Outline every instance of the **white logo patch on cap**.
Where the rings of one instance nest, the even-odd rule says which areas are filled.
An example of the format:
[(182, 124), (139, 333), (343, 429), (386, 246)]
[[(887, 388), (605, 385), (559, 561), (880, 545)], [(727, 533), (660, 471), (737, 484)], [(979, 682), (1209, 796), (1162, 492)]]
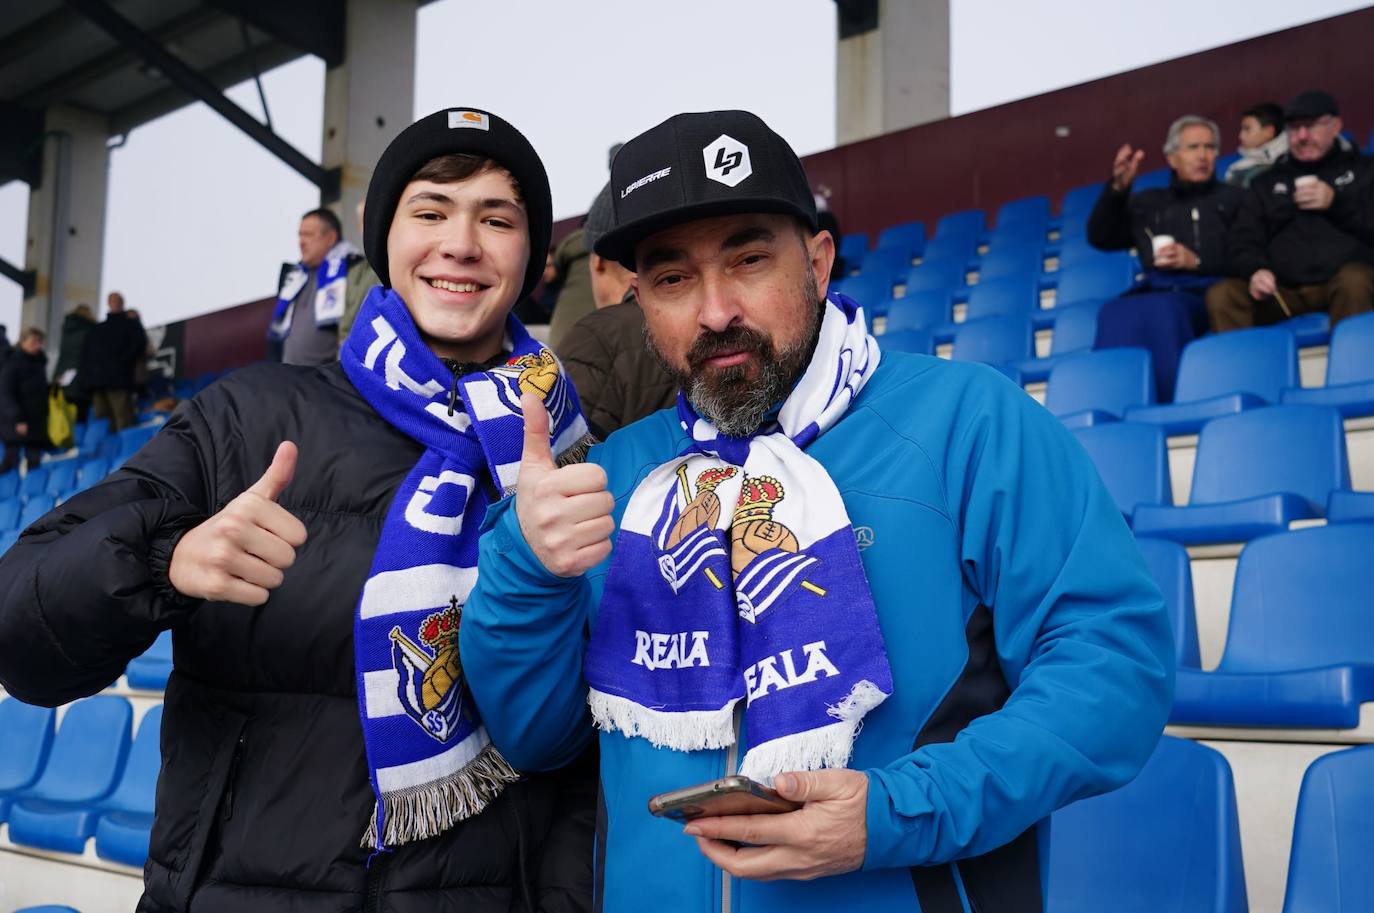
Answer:
[(490, 131), (490, 126), (489, 116), (480, 112), (470, 111), (448, 111), (448, 125), (449, 129), (460, 128), (470, 128)]
[(733, 188), (752, 174), (752, 169), (748, 147), (727, 135), (723, 134), (703, 149), (703, 155), (707, 178)]

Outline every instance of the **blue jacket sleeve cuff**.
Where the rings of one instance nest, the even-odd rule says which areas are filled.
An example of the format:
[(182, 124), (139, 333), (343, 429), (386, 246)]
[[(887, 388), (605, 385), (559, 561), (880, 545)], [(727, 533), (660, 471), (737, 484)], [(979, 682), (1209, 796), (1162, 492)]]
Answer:
[(912, 843), (917, 830), (934, 809), (909, 777), (883, 768), (866, 771), (869, 780), (866, 808), (866, 847), (863, 870), (901, 868), (923, 864), (927, 855)]

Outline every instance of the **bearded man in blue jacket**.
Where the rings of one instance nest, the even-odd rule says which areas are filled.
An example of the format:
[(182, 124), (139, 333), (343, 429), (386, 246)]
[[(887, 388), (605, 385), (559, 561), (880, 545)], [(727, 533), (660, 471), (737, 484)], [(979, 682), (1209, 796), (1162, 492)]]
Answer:
[[(796, 153), (757, 117), (740, 111), (677, 115), (625, 145), (612, 164), (615, 223), (595, 251), (632, 269), (652, 348), (681, 384), (679, 404), (616, 432), (581, 465), (554, 468), (538, 403), (528, 403), (520, 492), (488, 515), (476, 586), (461, 618), (461, 652), (468, 684), (494, 742), (519, 770), (565, 765), (600, 728), (602, 798), (595, 868), (599, 910), (620, 911), (896, 911), (1041, 911), (1048, 849), (1041, 825), (1056, 808), (1130, 781), (1157, 743), (1172, 695), (1173, 655), (1168, 617), (1126, 526), (1083, 451), (1054, 418), (993, 369), (881, 351), (858, 303), (826, 291), (835, 245), (817, 226), (813, 199)], [(802, 807), (786, 814), (700, 818), (683, 827), (649, 815), (649, 797), (738, 772), (769, 785)]]

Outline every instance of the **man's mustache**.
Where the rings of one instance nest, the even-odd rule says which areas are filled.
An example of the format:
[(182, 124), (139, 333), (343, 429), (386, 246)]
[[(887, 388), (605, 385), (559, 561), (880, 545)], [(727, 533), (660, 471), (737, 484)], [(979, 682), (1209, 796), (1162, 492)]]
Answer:
[(772, 356), (772, 342), (763, 334), (745, 326), (733, 326), (722, 332), (707, 332), (702, 334), (694, 341), (687, 354), (688, 363), (693, 370), (699, 369), (707, 360), (723, 353), (741, 351), (763, 356)]

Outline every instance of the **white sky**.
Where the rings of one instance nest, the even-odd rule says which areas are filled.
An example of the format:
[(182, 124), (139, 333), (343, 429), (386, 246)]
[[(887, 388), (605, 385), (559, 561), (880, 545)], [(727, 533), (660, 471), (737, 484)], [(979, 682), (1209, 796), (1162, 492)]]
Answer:
[[(833, 0), (698, 0), (683, 2), (528, 0), (522, 3), (478, 4), (441, 0), (420, 10), (417, 32), (415, 114), (456, 104), (499, 111), (530, 137), (550, 172), (556, 219), (583, 212), (607, 177), (606, 149), (679, 111), (739, 106), (758, 113), (805, 154), (834, 146), (835, 32)], [(102, 288), (122, 290), (151, 326), (272, 294), (280, 261), (294, 258), (298, 216), (318, 203), (316, 189), (200, 103), (132, 130), (125, 145), (111, 152)], [(951, 0), (951, 106), (956, 115), (1367, 6), (1336, 0), (1154, 0), (1147, 4), (1122, 0)], [(265, 88), (276, 131), (307, 155), (319, 158), (324, 68), (315, 58), (304, 58), (265, 74)], [(20, 181), (0, 188), (0, 257), (22, 265), (29, 191)], [(21, 303), (17, 286), (0, 278), (0, 320), (14, 337)], [(260, 118), (256, 89), (249, 83), (231, 89), (230, 97)], [(455, 55), (452, 36), (473, 33), (475, 19), (483, 35), (510, 36), (508, 41), (464, 41)]]

